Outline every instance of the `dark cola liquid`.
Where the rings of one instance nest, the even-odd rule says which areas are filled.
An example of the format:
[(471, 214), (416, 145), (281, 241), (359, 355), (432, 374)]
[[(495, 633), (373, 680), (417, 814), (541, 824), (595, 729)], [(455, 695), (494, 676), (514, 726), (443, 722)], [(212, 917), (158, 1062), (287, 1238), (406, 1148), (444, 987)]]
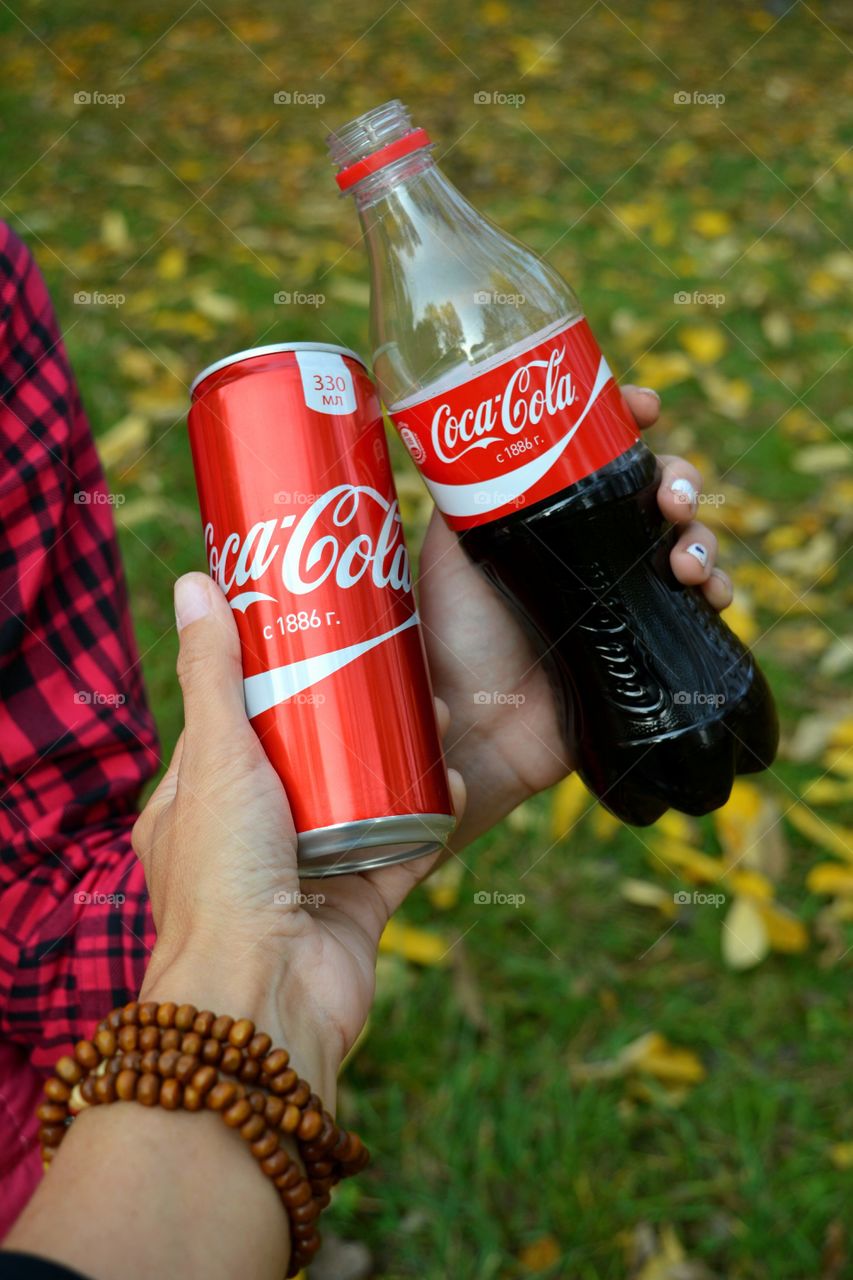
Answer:
[(654, 456), (641, 443), (604, 468), (543, 503), (459, 535), (467, 552), (515, 609), (536, 642), (555, 689), (567, 743), (576, 754), (580, 775), (604, 805), (624, 822), (647, 826), (670, 807), (698, 816), (726, 803), (735, 774), (760, 771), (772, 764), (778, 741), (777, 715), (767, 683), (750, 653), (706, 602), (699, 590), (678, 584), (669, 566), (669, 553), (677, 535), (660, 514), (656, 498), (658, 478)]

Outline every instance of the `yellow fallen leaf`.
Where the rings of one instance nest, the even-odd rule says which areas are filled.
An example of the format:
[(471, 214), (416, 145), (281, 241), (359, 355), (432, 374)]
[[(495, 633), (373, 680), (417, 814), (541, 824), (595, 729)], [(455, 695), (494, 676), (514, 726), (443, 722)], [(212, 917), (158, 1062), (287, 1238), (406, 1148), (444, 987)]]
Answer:
[(836, 1168), (843, 1171), (853, 1169), (853, 1141), (834, 1144), (830, 1146), (828, 1154), (831, 1161)]
[(835, 863), (821, 863), (812, 867), (806, 878), (806, 886), (812, 893), (830, 895), (853, 894), (853, 867), (849, 867)]
[(725, 878), (725, 882), (736, 894), (749, 896), (766, 900), (771, 900), (773, 896), (773, 884), (770, 879), (759, 871), (747, 868), (729, 870)]
[(210, 290), (199, 290), (192, 294), (192, 302), (196, 311), (206, 318), (215, 322), (230, 323), (236, 320), (240, 314), (239, 304), (233, 299)]
[[(778, 799), (752, 782), (742, 778), (735, 778), (729, 801), (713, 815), (717, 835), (723, 849), (725, 865), (741, 872), (752, 870), (764, 878), (765, 883), (779, 879), (787, 868), (787, 855)], [(744, 887), (743, 892), (754, 892), (761, 896), (773, 896), (764, 892), (755, 881), (751, 890)]]
[(183, 278), (186, 272), (186, 255), (183, 249), (175, 245), (166, 249), (160, 256), (156, 265), (156, 271), (159, 278), (165, 281), (173, 281)]
[(678, 340), (687, 353), (695, 360), (703, 364), (711, 364), (720, 359), (727, 347), (727, 340), (720, 326), (708, 324), (682, 326), (678, 335)]
[(124, 417), (97, 440), (97, 449), (105, 470), (110, 471), (120, 466), (127, 466), (147, 448), (150, 438), (150, 421), (140, 414), (132, 413)]
[(725, 850), (734, 858), (739, 857), (750, 842), (752, 833), (760, 818), (764, 801), (763, 793), (755, 783), (736, 777), (728, 801), (714, 813), (713, 819), (718, 837)]
[(622, 822), (600, 804), (595, 806), (590, 818), (590, 829), (595, 841), (601, 844), (606, 843), (612, 839), (622, 826)]
[(796, 406), (787, 412), (779, 421), (778, 427), (781, 432), (792, 439), (806, 443), (816, 443), (827, 439), (829, 433), (826, 427), (812, 412), (801, 406)]
[(107, 210), (102, 214), (101, 223), (101, 241), (109, 249), (118, 253), (126, 252), (130, 245), (130, 238), (125, 217), (121, 211), (115, 210)]
[(737, 420), (742, 419), (750, 408), (753, 394), (751, 384), (742, 378), (727, 378), (713, 369), (708, 369), (700, 377), (701, 384), (707, 398), (714, 409), (724, 416)]
[(404, 923), (393, 917), (388, 922), (380, 939), (379, 947), (380, 951), (398, 955), (410, 961), (426, 966), (439, 966), (445, 964), (449, 949), (449, 943), (439, 935), (421, 928)]
[(663, 1046), (650, 1049), (637, 1063), (638, 1069), (644, 1073), (652, 1076), (665, 1085), (673, 1085), (696, 1084), (705, 1079), (706, 1071), (701, 1061), (693, 1051), (675, 1046), (666, 1041)]
[(793, 469), (805, 474), (816, 475), (834, 472), (853, 465), (853, 450), (843, 442), (810, 445), (796, 452), (792, 460)]
[(661, 353), (652, 351), (643, 355), (637, 360), (633, 371), (638, 383), (661, 391), (691, 376), (692, 366), (687, 356), (681, 352)]
[(832, 806), (853, 800), (853, 777), (849, 777), (842, 781), (827, 777), (817, 779), (803, 788), (803, 799), (808, 802), (808, 806)]
[(655, 865), (660, 869), (661, 863), (670, 871), (676, 868), (686, 873), (688, 877), (696, 881), (713, 883), (722, 878), (726, 869), (722, 860), (710, 856), (682, 842), (670, 839), (653, 838), (647, 843), (654, 856)]
[(551, 835), (554, 840), (562, 839), (569, 834), (584, 813), (591, 809), (594, 801), (578, 774), (573, 773), (554, 788), (551, 808)]
[(620, 884), (619, 889), (623, 898), (633, 905), (652, 907), (658, 909), (668, 918), (673, 918), (677, 913), (677, 908), (672, 892), (668, 891), (658, 884), (633, 878), (626, 878)]
[(559, 1244), (552, 1235), (546, 1235), (529, 1244), (523, 1248), (519, 1255), (519, 1263), (524, 1270), (531, 1272), (540, 1272), (554, 1267), (560, 1260), (562, 1254)]
[(705, 1068), (698, 1056), (691, 1050), (674, 1045), (659, 1032), (651, 1031), (642, 1035), (624, 1047), (615, 1058), (591, 1063), (576, 1063), (571, 1065), (572, 1079), (584, 1082), (615, 1079), (634, 1073), (650, 1075), (667, 1087), (672, 1087), (695, 1084), (705, 1078)]
[(806, 283), (807, 290), (810, 295), (822, 301), (828, 300), (835, 297), (842, 288), (842, 283), (835, 275), (823, 269), (818, 269), (810, 274)]
[(747, 593), (738, 589), (732, 604), (726, 609), (723, 616), (726, 623), (733, 632), (747, 645), (751, 644), (757, 637), (759, 633), (759, 627)]
[(776, 347), (785, 347), (791, 344), (793, 336), (793, 330), (789, 318), (782, 312), (768, 312), (762, 319), (761, 323), (762, 331), (769, 342)]
[(824, 768), (842, 776), (847, 779), (853, 779), (853, 749), (841, 746), (837, 746), (829, 749), (824, 755), (821, 762)]
[(730, 215), (724, 211), (714, 210), (703, 210), (695, 213), (691, 220), (691, 226), (702, 236), (709, 239), (718, 238), (728, 233), (732, 228), (732, 221)]
[(763, 917), (754, 901), (745, 897), (737, 897), (731, 907), (723, 923), (721, 942), (723, 960), (729, 968), (740, 971), (752, 968), (763, 960), (770, 950), (769, 934)]
[(664, 836), (689, 845), (693, 843), (696, 832), (695, 822), (688, 816), (673, 810), (667, 810), (654, 824), (652, 831), (660, 833)]
[(457, 859), (450, 858), (426, 879), (424, 884), (427, 894), (433, 906), (440, 910), (447, 910), (455, 906), (458, 902), (461, 883), (464, 872), (463, 864)]
[(835, 721), (831, 730), (829, 741), (834, 746), (853, 747), (853, 716), (846, 717)]
[(785, 815), (789, 822), (802, 834), (819, 846), (848, 861), (853, 862), (853, 831), (820, 818), (804, 805), (796, 803), (787, 810)]
[(800, 953), (808, 949), (809, 935), (805, 925), (796, 917), (777, 903), (757, 900), (755, 904), (764, 924), (770, 946), (773, 950), (791, 954)]

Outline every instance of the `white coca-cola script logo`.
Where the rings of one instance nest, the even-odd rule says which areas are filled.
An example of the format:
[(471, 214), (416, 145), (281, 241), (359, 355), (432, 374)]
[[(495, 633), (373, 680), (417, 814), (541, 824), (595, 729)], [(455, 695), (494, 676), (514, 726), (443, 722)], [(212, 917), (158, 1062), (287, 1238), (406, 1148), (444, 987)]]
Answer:
[[(207, 524), (204, 532), (211, 575), (226, 593), (262, 578), (279, 557), (278, 572), (286, 592), (302, 596), (315, 590), (332, 578), (340, 589), (349, 589), (368, 575), (375, 587), (410, 591), (412, 581), (397, 502), (368, 486), (338, 485), (323, 494), (299, 516), (292, 514), (255, 523), (245, 534), (230, 532), (219, 547), (212, 522)], [(362, 503), (375, 504), (385, 513), (376, 538), (364, 531), (364, 511), (358, 521), (361, 531), (353, 530)], [(232, 608), (244, 609), (255, 600), (274, 598), (251, 591), (231, 598)], [(282, 530), (289, 531), (285, 541), (278, 536)], [(328, 531), (330, 524), (342, 534)]]
[[(442, 462), (452, 463), (474, 449), (482, 448), (517, 435), (528, 427), (537, 425), (543, 417), (555, 415), (574, 403), (578, 397), (571, 371), (560, 372), (559, 367), (566, 353), (565, 346), (551, 351), (549, 359), (535, 359), (515, 369), (509, 378), (503, 391), (455, 415), (447, 403), (439, 405), (434, 414), (431, 427), (432, 442), (437, 456)], [(536, 374), (535, 370), (545, 370), (544, 377)]]

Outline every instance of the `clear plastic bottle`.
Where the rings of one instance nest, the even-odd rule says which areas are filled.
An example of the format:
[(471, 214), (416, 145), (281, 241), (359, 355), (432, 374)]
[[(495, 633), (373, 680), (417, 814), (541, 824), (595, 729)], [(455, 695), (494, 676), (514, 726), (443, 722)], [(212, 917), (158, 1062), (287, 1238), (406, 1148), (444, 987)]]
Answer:
[(642, 441), (570, 287), (552, 268), (474, 209), (437, 168), (426, 132), (414, 128), (404, 106), (396, 100), (367, 113), (329, 137), (340, 187), (353, 193), (370, 259), (373, 368), (385, 403), (438, 505), (469, 555), (513, 606), (536, 642), (553, 684), (567, 741), (575, 748), (582, 777), (607, 807), (624, 820), (642, 825), (653, 821), (670, 806), (698, 815), (725, 803), (735, 774), (767, 768), (775, 754), (778, 731), (772, 696), (751, 655), (696, 590), (678, 585), (668, 565), (674, 535), (658, 513), (656, 461)]

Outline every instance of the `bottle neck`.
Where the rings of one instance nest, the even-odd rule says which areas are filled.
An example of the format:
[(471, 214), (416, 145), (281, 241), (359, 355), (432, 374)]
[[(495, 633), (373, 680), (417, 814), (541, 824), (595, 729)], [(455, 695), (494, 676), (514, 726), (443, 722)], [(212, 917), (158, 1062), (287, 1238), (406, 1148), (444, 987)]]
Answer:
[(437, 166), (427, 150), (401, 159), (363, 180), (352, 191), (368, 250), (372, 255), (380, 241), (397, 253), (405, 253), (407, 248), (422, 246), (424, 239), (442, 238), (442, 227), (447, 228), (447, 239), (470, 230), (475, 236), (483, 229), (481, 216)]

